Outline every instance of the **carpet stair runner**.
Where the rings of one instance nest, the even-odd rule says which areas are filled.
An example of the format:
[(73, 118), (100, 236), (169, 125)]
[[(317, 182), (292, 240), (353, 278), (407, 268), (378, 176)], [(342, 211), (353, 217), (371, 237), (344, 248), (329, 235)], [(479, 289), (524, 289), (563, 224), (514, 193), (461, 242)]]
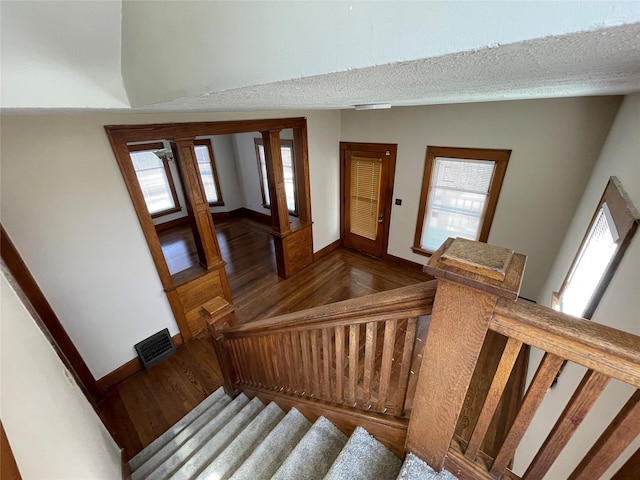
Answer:
[(250, 400), (243, 393), (232, 399), (220, 388), (131, 460), (132, 480), (153, 479), (205, 479), (260, 480), (264, 479), (339, 480), (343, 479), (380, 480), (458, 480), (449, 472), (444, 470), (438, 473), (410, 453), (403, 462), (359, 426), (349, 438), (322, 416), (313, 425), (294, 407), (287, 414), (273, 402), (266, 406), (257, 398)]

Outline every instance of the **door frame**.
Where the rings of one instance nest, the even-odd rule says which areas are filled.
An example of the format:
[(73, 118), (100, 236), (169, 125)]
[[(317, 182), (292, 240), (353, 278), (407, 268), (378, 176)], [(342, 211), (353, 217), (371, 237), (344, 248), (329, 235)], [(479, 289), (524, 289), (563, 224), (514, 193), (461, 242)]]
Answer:
[[(221, 295), (231, 304), (232, 298), (225, 270), (225, 262), (221, 256), (215, 235), (215, 227), (199, 177), (193, 149), (195, 138), (201, 136), (224, 135), (258, 131), (263, 136), (271, 202), (271, 215), (277, 271), (281, 277), (287, 278), (313, 262), (312, 227), (306, 117), (289, 118), (204, 122), (130, 125), (108, 125), (104, 127), (122, 174), (160, 279), (184, 341), (188, 341), (193, 335), (189, 325), (199, 307), (200, 297), (193, 292), (213, 291), (207, 283), (214, 282)], [(155, 141), (159, 139), (175, 141), (178, 147), (185, 195), (198, 210), (196, 225), (207, 256), (205, 264), (198, 273), (189, 272), (188, 278), (181, 274), (171, 275), (162, 252), (162, 248), (146, 204), (130, 159), (128, 143)], [(292, 129), (294, 138), (294, 157), (297, 186), (298, 216), (297, 222), (290, 222), (286, 202), (280, 145), (280, 130)], [(186, 185), (187, 177), (191, 180), (190, 185)]]
[(393, 199), (393, 191), (395, 176), (395, 170), (397, 154), (397, 144), (361, 142), (341, 142), (340, 143), (340, 238), (343, 245), (345, 241), (345, 224), (347, 212), (346, 211), (346, 177), (345, 173), (346, 163), (346, 152), (349, 150), (356, 150), (368, 152), (378, 152), (383, 149), (390, 152), (388, 159), (388, 174), (386, 179), (383, 175), (381, 187), (387, 200), (383, 207), (383, 213), (386, 220), (383, 224), (382, 234), (382, 251), (379, 258), (385, 260), (389, 254), (387, 253), (391, 219), (391, 215)]

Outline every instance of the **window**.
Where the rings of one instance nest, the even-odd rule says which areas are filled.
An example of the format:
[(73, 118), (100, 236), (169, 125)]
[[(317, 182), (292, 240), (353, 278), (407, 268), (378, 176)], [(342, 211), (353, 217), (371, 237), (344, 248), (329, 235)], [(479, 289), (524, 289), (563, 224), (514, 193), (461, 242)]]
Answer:
[[(281, 140), (281, 153), (285, 186), (285, 190), (288, 210), (291, 215), (297, 216), (296, 187), (294, 164), (293, 140)], [(261, 138), (254, 138), (260, 176), (260, 181), (263, 204), (264, 207), (270, 208), (270, 201), (266, 167), (266, 163), (263, 142)]]
[(503, 150), (439, 147), (428, 146), (427, 150), (419, 210), (413, 248), (414, 253), (429, 255), (439, 248), (448, 237), (459, 237), (483, 242), (487, 241), (488, 236), (511, 151)]
[(565, 313), (578, 317), (591, 318), (630, 240), (636, 229), (639, 219), (638, 214), (629, 200), (616, 177), (611, 177), (572, 264), (559, 292), (554, 292), (553, 307)]
[(179, 211), (180, 208), (168, 160), (173, 157), (170, 150), (165, 148), (162, 142), (155, 143), (129, 146), (130, 155), (138, 181), (144, 197), (148, 210), (152, 217), (156, 217)]
[(220, 206), (224, 205), (217, 175), (211, 143), (209, 140), (194, 140), (194, 147), (198, 166), (209, 205), (214, 206)]

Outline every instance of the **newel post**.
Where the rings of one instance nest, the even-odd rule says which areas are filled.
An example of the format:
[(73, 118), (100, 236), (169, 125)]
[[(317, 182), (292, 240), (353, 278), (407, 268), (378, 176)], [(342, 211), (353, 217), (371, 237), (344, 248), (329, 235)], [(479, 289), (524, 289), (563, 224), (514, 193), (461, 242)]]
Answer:
[(234, 307), (223, 298), (219, 296), (201, 306), (201, 315), (205, 318), (223, 378), (223, 387), (225, 391), (229, 396), (234, 397), (238, 392), (236, 387), (237, 383), (237, 376), (230, 353), (226, 347), (223, 335), (223, 328), (233, 326), (234, 321), (232, 315)]
[(442, 469), (485, 338), (497, 300), (502, 296), (516, 301), (520, 287), (526, 258), (507, 249), (458, 238), (454, 240), (449, 238), (431, 258), (424, 271), (439, 279), (431, 318), (406, 439), (406, 451), (413, 453), (438, 471)]

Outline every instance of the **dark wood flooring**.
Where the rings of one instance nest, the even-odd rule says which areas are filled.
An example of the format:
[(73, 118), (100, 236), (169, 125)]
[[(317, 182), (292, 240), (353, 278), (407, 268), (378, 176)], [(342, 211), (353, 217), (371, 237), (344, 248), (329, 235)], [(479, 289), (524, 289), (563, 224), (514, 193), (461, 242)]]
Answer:
[[(234, 301), (236, 319), (242, 323), (413, 284), (430, 279), (418, 270), (409, 270), (345, 249), (336, 250), (287, 280), (277, 277), (272, 238), (269, 228), (247, 219), (233, 219), (216, 223), (219, 244), (224, 259)], [(177, 353), (162, 363), (134, 375), (111, 389), (98, 407), (99, 414), (125, 453), (126, 458), (130, 458), (156, 438), (221, 385), (221, 375), (210, 340), (205, 336), (193, 340), (177, 349)]]

